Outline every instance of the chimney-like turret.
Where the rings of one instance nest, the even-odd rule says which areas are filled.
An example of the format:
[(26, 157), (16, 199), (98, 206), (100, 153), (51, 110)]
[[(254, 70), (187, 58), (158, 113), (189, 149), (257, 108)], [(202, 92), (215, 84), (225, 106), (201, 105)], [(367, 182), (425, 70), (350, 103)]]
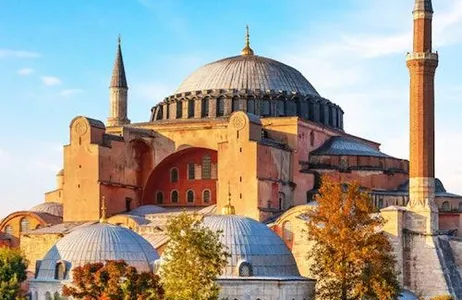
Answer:
[(120, 126), (130, 124), (130, 121), (127, 117), (128, 88), (122, 54), (121, 47), (121, 40), (119, 36), (117, 51), (110, 86), (110, 103), (109, 116), (107, 120), (107, 126)]

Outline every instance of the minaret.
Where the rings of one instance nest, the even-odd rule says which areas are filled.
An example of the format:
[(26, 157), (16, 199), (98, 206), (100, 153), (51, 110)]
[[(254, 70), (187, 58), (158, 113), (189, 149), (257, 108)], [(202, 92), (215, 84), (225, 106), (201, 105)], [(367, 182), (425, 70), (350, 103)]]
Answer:
[(410, 72), (410, 180), (409, 193), (410, 197), (408, 206), (409, 210), (414, 216), (408, 225), (409, 230), (433, 235), (438, 229), (438, 212), (435, 202), (434, 137), (434, 83), (435, 71), (438, 65), (438, 54), (432, 52), (432, 26), (433, 10), (431, 0), (415, 0), (415, 5), (413, 13), (414, 19), (414, 39), (413, 52), (407, 55), (407, 66)]
[(107, 120), (107, 126), (120, 126), (130, 124), (130, 121), (127, 117), (127, 97), (128, 87), (125, 72), (121, 48), (121, 40), (119, 35), (116, 57), (112, 74), (112, 77), (109, 89), (110, 89), (110, 103), (109, 116)]

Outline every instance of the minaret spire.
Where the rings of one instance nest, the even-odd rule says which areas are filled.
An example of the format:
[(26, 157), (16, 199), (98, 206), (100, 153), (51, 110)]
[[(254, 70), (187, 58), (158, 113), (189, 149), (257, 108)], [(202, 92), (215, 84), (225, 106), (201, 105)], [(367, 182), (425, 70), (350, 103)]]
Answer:
[(434, 139), (434, 82), (435, 72), (438, 65), (438, 54), (432, 52), (432, 26), (433, 10), (431, 0), (415, 0), (414, 13), (414, 47), (413, 52), (407, 55), (407, 64), (410, 74), (410, 196), (408, 207), (415, 215), (414, 222), (410, 226), (414, 231), (432, 234), (438, 230), (438, 212), (435, 202)]
[(254, 52), (250, 46), (250, 36), (249, 27), (250, 26), (246, 25), (246, 31), (245, 42), (245, 46), (241, 52), (241, 55), (245, 56), (248, 55), (254, 55)]
[(127, 116), (128, 88), (125, 71), (121, 47), (121, 38), (119, 34), (115, 63), (114, 64), (110, 86), (110, 113), (107, 122), (107, 126), (120, 126), (125, 125), (131, 123)]

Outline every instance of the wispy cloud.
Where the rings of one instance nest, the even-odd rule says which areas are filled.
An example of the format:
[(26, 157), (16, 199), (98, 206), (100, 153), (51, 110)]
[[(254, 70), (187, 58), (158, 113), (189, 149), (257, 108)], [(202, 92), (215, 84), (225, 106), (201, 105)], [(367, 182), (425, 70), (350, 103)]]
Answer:
[(59, 95), (65, 97), (70, 97), (75, 95), (80, 94), (84, 92), (84, 90), (75, 88), (71, 88), (73, 89), (64, 89), (60, 91)]
[(0, 58), (37, 58), (41, 56), (39, 53), (35, 52), (28, 51), (22, 50), (1, 49), (0, 49)]
[(22, 76), (27, 76), (33, 73), (34, 71), (34, 69), (30, 68), (24, 68), (17, 70), (17, 74), (18, 74)]
[(61, 84), (61, 80), (57, 77), (53, 76), (42, 76), (41, 79), (43, 83), (44, 84), (48, 86), (53, 86)]

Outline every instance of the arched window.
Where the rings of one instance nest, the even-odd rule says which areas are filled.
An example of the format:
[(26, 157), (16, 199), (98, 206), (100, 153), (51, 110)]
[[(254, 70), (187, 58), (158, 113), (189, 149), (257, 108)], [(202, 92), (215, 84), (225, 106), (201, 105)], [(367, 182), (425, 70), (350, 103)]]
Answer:
[(211, 156), (209, 155), (204, 155), (202, 159), (202, 171), (201, 178), (204, 179), (211, 179)]
[(39, 225), (36, 225), (35, 230), (42, 228), (41, 224), (37, 224)]
[(384, 207), (384, 203), (383, 198), (379, 198), (378, 203), (378, 208), (381, 209)]
[(51, 293), (50, 292), (46, 292), (45, 295), (45, 300), (53, 300), (51, 296)]
[(13, 233), (12, 228), (10, 225), (7, 225), (4, 230), (5, 230), (6, 235), (11, 236), (12, 236)]
[(284, 99), (278, 99), (277, 102), (277, 114), (275, 115), (280, 116), (285, 116), (285, 108)]
[(62, 262), (58, 262), (55, 267), (55, 274), (54, 276), (55, 280), (60, 280), (60, 281), (65, 279), (67, 274), (66, 274), (67, 272), (65, 263), (61, 261)]
[(233, 112), (241, 110), (240, 109), (240, 105), (239, 105), (240, 103), (238, 102), (240, 102), (238, 97), (234, 97), (232, 100), (232, 110)]
[(282, 228), (283, 230), (283, 240), (287, 243), (291, 243), (293, 240), (293, 235), (292, 226), (290, 221), (285, 221), (283, 224)]
[(310, 146), (313, 147), (315, 143), (315, 136), (314, 131), (311, 131), (310, 134)]
[(188, 118), (192, 118), (194, 117), (195, 105), (195, 100), (188, 100)]
[(248, 262), (244, 261), (239, 264), (238, 271), (240, 277), (248, 277), (253, 276), (253, 272), (251, 264)]
[(206, 98), (201, 99), (201, 116), (202, 118), (210, 116), (209, 115), (209, 97), (204, 97)]
[(247, 101), (247, 112), (253, 114), (255, 114), (255, 100), (253, 98), (249, 98)]
[(172, 168), (170, 172), (170, 181), (173, 182), (178, 182), (179, 175), (178, 173), (178, 169), (176, 168)]
[(285, 102), (285, 112), (287, 116), (295, 116), (297, 115), (296, 102), (291, 100)]
[(192, 190), (188, 190), (187, 193), (187, 202), (189, 203), (193, 203), (194, 201), (194, 192)]
[(450, 203), (448, 201), (444, 201), (442, 204), (442, 211), (450, 211)]
[(211, 199), (211, 194), (210, 190), (204, 190), (203, 193), (203, 198), (202, 196), (203, 203), (209, 203)]
[(176, 118), (178, 119), (182, 118), (183, 104), (183, 100), (179, 100), (181, 101), (177, 101), (176, 106)]
[(170, 117), (170, 104), (165, 104), (164, 107), (165, 109), (166, 119), (169, 119)]
[(195, 164), (193, 163), (189, 163), (188, 166), (188, 179), (190, 180), (194, 180), (195, 178)]
[(179, 201), (179, 195), (178, 191), (174, 190), (171, 193), (171, 202), (174, 203), (178, 203)]
[(266, 117), (271, 115), (271, 108), (269, 99), (263, 99), (260, 103), (260, 115)]
[(25, 232), (29, 230), (29, 222), (26, 218), (22, 218), (20, 222), (20, 232)]
[(216, 111), (216, 115), (217, 117), (224, 116), (225, 106), (225, 98), (222, 96), (217, 99)]
[(156, 194), (156, 203), (159, 204), (163, 204), (164, 198), (163, 192), (159, 191)]

